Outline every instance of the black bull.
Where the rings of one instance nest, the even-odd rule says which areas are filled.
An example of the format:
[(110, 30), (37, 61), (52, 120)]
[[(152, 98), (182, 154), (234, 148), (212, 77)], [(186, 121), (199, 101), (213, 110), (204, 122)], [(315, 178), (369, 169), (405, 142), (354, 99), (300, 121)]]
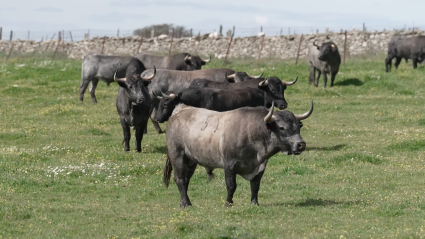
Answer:
[(276, 102), (280, 110), (287, 108), (287, 103), (282, 94), (276, 94), (271, 92), (267, 84), (268, 78), (258, 83), (257, 88), (246, 88), (230, 90), (226, 90), (209, 88), (192, 88), (190, 87), (177, 94), (171, 93), (167, 94), (163, 94), (160, 101), (158, 110), (156, 114), (156, 121), (161, 123), (168, 120), (176, 106), (181, 103), (187, 105), (216, 111), (220, 112), (232, 110), (243, 107), (253, 107), (260, 106), (271, 107), (272, 102)]
[(391, 68), (393, 58), (396, 58), (395, 67), (397, 69), (400, 63), (403, 58), (407, 61), (408, 59), (412, 59), (413, 64), (413, 68), (416, 69), (418, 62), (422, 62), (425, 58), (425, 54), (424, 50), (425, 44), (425, 36), (404, 37), (398, 36), (393, 36), (388, 44), (388, 54), (386, 60), (385, 59), (386, 72), (389, 72)]
[(164, 171), (163, 182), (168, 187), (171, 174), (174, 167), (174, 180), (180, 192), (180, 207), (190, 206), (191, 202), (187, 194), (189, 182), (198, 164), (209, 170), (216, 168), (223, 168), (224, 170), (227, 193), (226, 205), (233, 206), (233, 198), (236, 188), (236, 175), (240, 175), (251, 183), (251, 204), (258, 204), (258, 193), (261, 179), (264, 173), (269, 158), (281, 151), (290, 154), (301, 154), (305, 149), (306, 145), (300, 134), (300, 121), (310, 116), (313, 110), (313, 102), (309, 111), (302, 115), (297, 115), (285, 110), (273, 113), (273, 105), (269, 111), (264, 107), (246, 107), (231, 111), (223, 112), (218, 112), (187, 106), (180, 104), (168, 122), (166, 132), (168, 155)]

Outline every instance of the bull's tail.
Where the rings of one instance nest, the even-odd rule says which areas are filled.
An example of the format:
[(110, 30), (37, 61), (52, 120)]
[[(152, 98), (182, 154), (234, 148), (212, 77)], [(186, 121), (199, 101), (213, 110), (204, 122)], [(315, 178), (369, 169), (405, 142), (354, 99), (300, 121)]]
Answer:
[(163, 182), (166, 187), (167, 188), (168, 188), (171, 175), (172, 170), (173, 168), (168, 155), (167, 153), (167, 158), (163, 173)]

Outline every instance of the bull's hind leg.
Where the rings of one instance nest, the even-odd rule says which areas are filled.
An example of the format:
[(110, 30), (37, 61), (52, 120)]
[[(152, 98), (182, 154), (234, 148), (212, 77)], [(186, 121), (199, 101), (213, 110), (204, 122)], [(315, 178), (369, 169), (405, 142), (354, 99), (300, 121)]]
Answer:
[(84, 94), (91, 80), (84, 77), (82, 77), (79, 89), (79, 100), (82, 101), (83, 101), (84, 97)]
[(157, 108), (154, 108), (152, 111), (151, 116), (150, 114), (150, 118), (158, 134), (162, 134), (163, 132), (160, 127), (158, 123), (158, 122), (155, 121), (156, 111), (157, 113)]
[(309, 86), (313, 83), (314, 85), (315, 77), (316, 70), (314, 66), (310, 65), (310, 69), (309, 80)]
[(91, 82), (91, 85), (89, 89), (93, 103), (97, 103), (97, 100), (95, 95), (95, 91), (97, 87), (99, 80), (98, 78), (94, 78)]
[(327, 82), (327, 75), (325, 71), (323, 72), (322, 72), (324, 83), (324, 88), (326, 88)]
[(233, 196), (237, 186), (236, 183), (236, 174), (230, 169), (226, 169), (226, 168), (224, 169), (225, 175), (225, 179), (227, 191), (227, 198), (225, 203), (225, 207), (226, 206), (230, 207), (233, 206)]
[(262, 172), (258, 174), (250, 181), (251, 191), (251, 204), (255, 205), (259, 205), (258, 202), (258, 194), (260, 186), (260, 182), (262, 177), (264, 173), (264, 171), (262, 171)]
[(180, 203), (180, 207), (185, 207), (190, 206), (192, 205), (187, 193), (190, 180), (196, 168), (197, 164), (190, 160), (186, 158), (182, 155), (182, 156), (177, 157), (173, 166), (174, 168), (174, 180), (179, 190), (181, 199)]
[(213, 169), (209, 168), (205, 168), (208, 178), (209, 181), (213, 180), (215, 176), (213, 172)]
[(398, 67), (402, 59), (401, 57), (396, 57), (396, 61), (394, 65), (397, 70), (398, 68)]

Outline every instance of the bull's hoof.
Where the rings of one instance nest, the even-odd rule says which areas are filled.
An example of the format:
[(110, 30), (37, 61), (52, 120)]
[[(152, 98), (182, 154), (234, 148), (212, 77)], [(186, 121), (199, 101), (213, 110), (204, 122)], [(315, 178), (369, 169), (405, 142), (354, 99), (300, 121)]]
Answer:
[(225, 205), (225, 207), (229, 207), (227, 208), (233, 207), (233, 202), (227, 202), (226, 200)]
[(259, 206), (259, 205), (258, 201), (254, 200), (252, 202), (251, 200), (251, 205), (258, 206)]
[(189, 202), (190, 203), (181, 203), (180, 206), (182, 208), (186, 208), (191, 206), (193, 205)]

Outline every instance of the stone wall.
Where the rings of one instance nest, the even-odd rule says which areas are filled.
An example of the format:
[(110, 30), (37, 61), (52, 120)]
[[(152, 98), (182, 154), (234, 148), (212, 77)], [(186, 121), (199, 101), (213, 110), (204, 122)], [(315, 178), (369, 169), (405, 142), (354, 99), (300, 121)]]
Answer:
[[(393, 35), (404, 35), (408, 36), (419, 35), (425, 35), (425, 31), (386, 31), (376, 32), (351, 31), (347, 33), (347, 51), (348, 55), (370, 54), (386, 54), (388, 42)], [(166, 55), (169, 51), (171, 39), (167, 37), (163, 38), (159, 37), (147, 39), (143, 39), (141, 46), (140, 43), (140, 37), (134, 36), (124, 37), (106, 38), (104, 46), (104, 54), (109, 55), (132, 55), (136, 53), (140, 45), (140, 52), (147, 52)], [(186, 52), (206, 58), (210, 55), (216, 58), (224, 58), (231, 38), (227, 37), (211, 38), (206, 34), (199, 37), (173, 39), (172, 48), (172, 53)], [(266, 36), (264, 40), (264, 46), (261, 54), (263, 59), (269, 57), (284, 59), (296, 57), (298, 47), (300, 43), (301, 35), (286, 35), (282, 36)], [(104, 37), (96, 37), (91, 39), (74, 42), (61, 42), (58, 48), (58, 52), (65, 52), (68, 57), (74, 59), (81, 59), (86, 55), (92, 53), (100, 54), (102, 50)], [(18, 39), (13, 41), (0, 41), (0, 52), (8, 54), (11, 47), (14, 46), (13, 52), (28, 53), (42, 53), (49, 52), (49, 54), (57, 48), (57, 41), (47, 42), (23, 41)], [(261, 44), (262, 36), (253, 36), (251, 37), (240, 37), (234, 38), (229, 55), (230, 58), (257, 58)], [(344, 49), (345, 33), (330, 33), (309, 34), (303, 35), (301, 43), (300, 57), (307, 56), (309, 45), (310, 47), (315, 39), (319, 42), (332, 40), (336, 43), (342, 56)]]

